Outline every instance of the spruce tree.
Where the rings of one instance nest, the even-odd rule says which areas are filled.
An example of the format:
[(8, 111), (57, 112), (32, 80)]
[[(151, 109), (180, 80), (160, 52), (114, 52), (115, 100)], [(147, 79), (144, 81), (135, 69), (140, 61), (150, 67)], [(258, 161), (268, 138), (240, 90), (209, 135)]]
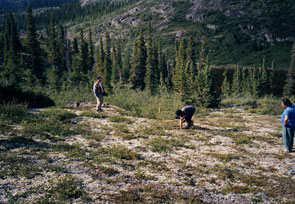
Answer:
[(146, 91), (147, 89), (150, 94), (155, 94), (157, 87), (157, 66), (155, 62), (155, 58), (154, 51), (153, 42), (152, 38), (151, 29), (149, 29), (148, 36), (146, 43), (147, 47), (146, 48), (147, 51), (146, 66), (145, 85)]
[(270, 89), (270, 93), (271, 95), (275, 95), (276, 90), (275, 79), (275, 63), (273, 60), (272, 63), (271, 69), (269, 74), (269, 78), (268, 82), (269, 80)]
[(84, 39), (84, 34), (82, 28), (80, 31), (80, 41), (81, 39), (80, 46), (80, 61), (81, 59), (80, 64), (81, 70), (84, 75), (88, 74), (88, 72), (90, 69), (88, 65), (88, 58), (89, 60), (88, 53), (88, 45), (86, 41)]
[(232, 93), (236, 96), (240, 96), (242, 93), (243, 88), (242, 87), (242, 78), (241, 69), (238, 65), (237, 67), (236, 65), (235, 70), (233, 77), (232, 88)]
[(231, 94), (231, 90), (230, 83), (228, 79), (227, 68), (225, 68), (224, 71), (223, 76), (224, 78), (221, 89), (223, 95), (226, 96), (230, 96)]
[(160, 85), (165, 85), (167, 86), (168, 71), (167, 68), (166, 56), (162, 53), (162, 51), (160, 43), (159, 42), (158, 49), (158, 69), (160, 72)]
[(119, 81), (122, 82), (122, 71), (123, 73), (122, 68), (123, 70), (122, 65), (122, 57), (121, 48), (120, 41), (118, 44), (116, 56), (118, 69), (119, 73)]
[(92, 37), (92, 33), (91, 29), (89, 29), (88, 38), (88, 47), (89, 45), (88, 54), (88, 66), (91, 71), (92, 71), (92, 68), (94, 64), (94, 47)]
[(220, 101), (220, 96), (218, 92), (216, 91), (215, 87), (216, 87), (214, 83), (213, 82), (213, 77), (212, 77), (208, 59), (208, 56), (205, 65), (205, 67), (198, 72), (198, 75), (196, 81), (196, 99), (195, 99), (198, 105), (208, 108), (211, 107), (216, 107), (219, 105)]
[(78, 46), (78, 42), (77, 38), (74, 38), (73, 41), (73, 52), (74, 54), (78, 54), (79, 52)]
[(122, 79), (123, 83), (127, 83), (129, 80), (131, 74), (130, 72), (131, 66), (130, 59), (131, 55), (130, 57), (130, 52), (126, 52), (123, 63), (122, 74)]
[(294, 75), (295, 57), (295, 41), (294, 41), (291, 52), (291, 56), (290, 65), (286, 78), (283, 94), (284, 97), (290, 97), (294, 95), (294, 90), (295, 86)]
[(104, 47), (103, 43), (102, 36), (100, 36), (99, 41), (99, 43), (97, 47), (96, 55), (95, 66), (95, 70), (93, 74), (93, 79), (94, 81), (97, 76), (101, 76), (102, 77), (104, 73), (104, 62), (105, 56)]
[(36, 31), (35, 25), (35, 21), (32, 14), (32, 9), (30, 5), (27, 10), (26, 19), (26, 26), (27, 24), (26, 32), (27, 38), (26, 36), (25, 45), (26, 50), (25, 64), (27, 68), (27, 72), (26, 76), (28, 84), (37, 83), (42, 83), (44, 82), (44, 78), (43, 74), (44, 70), (43, 63), (42, 54)]
[(55, 26), (53, 14), (51, 14), (51, 18), (49, 32), (49, 47), (48, 60), (51, 65), (51, 66), (48, 77), (49, 82), (52, 87), (56, 89), (57, 88), (58, 88), (60, 84), (59, 81), (59, 77), (61, 73), (61, 68), (60, 55), (58, 47), (57, 36), (55, 28)]
[(132, 88), (139, 88), (143, 90), (145, 87), (145, 82), (144, 82), (146, 71), (146, 61), (147, 57), (145, 43), (144, 38), (142, 32), (140, 32), (140, 33), (135, 42), (134, 42), (132, 58), (131, 65), (131, 72), (130, 81), (132, 85)]
[(190, 97), (187, 92), (188, 90), (186, 77), (185, 66), (185, 44), (184, 40), (182, 40), (179, 47), (179, 50), (177, 51), (176, 65), (172, 80), (173, 82), (173, 87), (174, 93), (181, 96), (181, 100), (186, 103), (189, 101), (189, 97)]
[(66, 54), (67, 50), (66, 52), (67, 40), (65, 34), (65, 30), (63, 26), (61, 25), (59, 25), (58, 30), (58, 43), (57, 41), (59, 55), (60, 67), (60, 77), (62, 77), (62, 80), (65, 80), (66, 73), (67, 69)]
[(112, 73), (112, 69), (111, 52), (111, 42), (109, 34), (106, 31), (105, 38), (105, 50), (104, 67), (104, 71), (102, 81), (106, 89), (110, 92), (112, 92), (111, 79)]
[(268, 78), (268, 74), (266, 68), (266, 60), (264, 55), (260, 70), (261, 80), (261, 81), (259, 89), (259, 96), (263, 96), (269, 93), (270, 85), (269, 87)]
[(203, 36), (201, 44), (200, 58), (200, 62), (198, 64), (198, 71), (199, 71), (205, 68), (206, 66), (206, 52), (205, 43), (205, 39)]
[(111, 80), (113, 85), (114, 83), (114, 85), (118, 83), (119, 81), (119, 70), (117, 56), (118, 56), (117, 53), (118, 52), (113, 45), (111, 56), (112, 62), (112, 73)]

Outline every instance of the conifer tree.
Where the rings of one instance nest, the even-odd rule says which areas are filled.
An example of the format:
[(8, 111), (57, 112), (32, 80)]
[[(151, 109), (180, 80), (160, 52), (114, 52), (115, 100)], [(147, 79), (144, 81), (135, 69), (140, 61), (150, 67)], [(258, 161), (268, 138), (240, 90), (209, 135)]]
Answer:
[(222, 90), (222, 94), (225, 96), (230, 96), (231, 94), (231, 90), (230, 83), (228, 79), (227, 72), (227, 68), (225, 68), (224, 71), (223, 76), (224, 78), (221, 89)]
[(88, 58), (89, 60), (88, 53), (88, 45), (86, 41), (84, 39), (84, 34), (82, 28), (80, 31), (80, 38), (81, 42), (80, 47), (80, 61), (81, 59), (80, 64), (81, 70), (84, 75), (87, 74), (90, 69), (88, 65)]
[(129, 80), (131, 74), (130, 71), (131, 66), (130, 59), (131, 55), (130, 57), (130, 52), (126, 52), (126, 54), (124, 58), (122, 72), (122, 79), (123, 83), (127, 83)]
[(270, 86), (269, 85), (268, 80), (268, 76), (266, 68), (266, 60), (264, 55), (262, 63), (260, 70), (260, 75), (261, 75), (260, 79), (261, 79), (259, 90), (259, 96), (264, 96), (264, 95), (269, 93)]
[(32, 13), (32, 9), (30, 5), (27, 10), (26, 19), (26, 23), (27, 27), (26, 31), (27, 37), (25, 41), (26, 55), (25, 59), (27, 70), (27, 82), (30, 84), (37, 82), (42, 83), (44, 82), (43, 72), (44, 72), (43, 62), (40, 45), (38, 40), (35, 26), (35, 22)]
[(67, 69), (66, 62), (66, 46), (67, 40), (65, 34), (65, 30), (63, 26), (61, 25), (59, 25), (58, 32), (58, 43), (57, 41), (59, 55), (60, 67), (60, 78), (61, 76), (63, 80), (65, 79), (66, 69)]
[(111, 55), (112, 63), (112, 73), (111, 80), (113, 85), (114, 83), (114, 85), (118, 83), (119, 81), (119, 70), (117, 56), (118, 56), (117, 53), (118, 52), (115, 48), (113, 44), (113, 46)]
[(255, 64), (251, 72), (251, 79), (250, 77), (251, 81), (252, 88), (251, 91), (252, 89), (251, 93), (253, 96), (258, 97), (259, 95), (260, 79), (259, 71), (256, 67)]
[(242, 93), (240, 94), (246, 94), (251, 95), (251, 82), (248, 80), (250, 79), (248, 70), (250, 69), (247, 68), (242, 68), (242, 74), (241, 72), (242, 77), (241, 81), (242, 80), (241, 84), (242, 86)]
[(208, 59), (208, 56), (206, 62), (206, 63), (204, 68), (199, 71), (198, 74), (196, 81), (196, 99), (195, 99), (198, 105), (205, 107), (215, 107), (219, 105), (220, 101), (220, 97), (219, 93), (215, 90), (215, 85), (213, 82), (213, 77), (212, 77)]
[(4, 66), (5, 64), (4, 70), (2, 74), (4, 80), (6, 84), (12, 84), (17, 83), (21, 76), (20, 63), (20, 56), (21, 46), (17, 31), (16, 30), (16, 25), (12, 13), (10, 13), (6, 20), (5, 26), (4, 41), (3, 53), (4, 57)]
[(205, 68), (206, 66), (206, 52), (205, 43), (205, 39), (203, 36), (202, 40), (200, 55), (200, 61), (198, 65), (198, 71), (199, 71)]
[(102, 81), (106, 89), (110, 92), (112, 92), (111, 80), (112, 72), (112, 68), (111, 53), (111, 43), (109, 34), (106, 31), (105, 38), (105, 50), (104, 67), (104, 71)]
[(273, 60), (272, 63), (271, 69), (269, 74), (269, 78), (268, 82), (269, 80), (270, 90), (270, 94), (274, 95), (276, 90), (275, 79), (275, 63)]
[(92, 71), (92, 68), (94, 64), (94, 47), (92, 37), (92, 33), (91, 29), (89, 29), (88, 38), (88, 47), (89, 45), (88, 54), (88, 66), (91, 71)]
[(294, 91), (295, 83), (294, 78), (295, 72), (294, 74), (295, 58), (295, 41), (294, 41), (291, 52), (291, 56), (290, 65), (286, 78), (283, 94), (284, 97), (292, 97), (290, 96), (294, 95)]
[(103, 42), (102, 37), (101, 35), (99, 39), (99, 44), (98, 44), (96, 53), (95, 70), (93, 75), (94, 79), (93, 79), (94, 81), (97, 76), (101, 76), (102, 77), (104, 73), (104, 63), (105, 55)]
[(78, 54), (79, 52), (78, 46), (78, 42), (77, 38), (74, 38), (73, 41), (73, 52), (74, 54)]
[(0, 35), (0, 67), (4, 62), (4, 35), (2, 35), (1, 30)]
[(179, 50), (177, 51), (176, 65), (172, 80), (173, 82), (173, 87), (174, 93), (175, 93), (181, 96), (181, 100), (184, 102), (188, 102), (189, 100), (188, 90), (186, 77), (185, 66), (185, 44), (184, 40), (182, 40), (179, 47)]
[(240, 67), (236, 66), (235, 69), (234, 75), (233, 76), (232, 89), (232, 93), (237, 96), (240, 96), (242, 92), (243, 88), (242, 90), (242, 76)]
[(120, 41), (118, 44), (116, 56), (118, 69), (119, 73), (119, 81), (122, 82), (122, 71), (123, 73), (122, 68), (122, 57), (121, 48)]
[(56, 33), (54, 19), (53, 14), (51, 14), (51, 18), (49, 32), (49, 47), (48, 60), (51, 65), (52, 65), (49, 72), (48, 79), (51, 86), (56, 89), (57, 88), (59, 87), (59, 77), (61, 73), (61, 66), (60, 55), (60, 51), (58, 48), (57, 35)]
[(145, 84), (144, 80), (146, 72), (146, 59), (147, 57), (145, 43), (143, 35), (141, 31), (140, 31), (139, 35), (134, 43), (133, 50), (132, 58), (131, 63), (131, 72), (130, 81), (132, 85), (132, 88), (139, 88), (143, 90), (145, 88)]
[(168, 71), (167, 68), (166, 56), (163, 54), (161, 50), (162, 50), (161, 47), (160, 42), (158, 45), (158, 69), (160, 72), (160, 85), (165, 85), (167, 86)]
[[(147, 52), (146, 65), (145, 86), (146, 90), (148, 90), (150, 94), (155, 94), (157, 87), (157, 65), (155, 62), (155, 56), (154, 52), (155, 48), (153, 47), (154, 45), (151, 32), (151, 28), (149, 28), (148, 35), (148, 37), (146, 41), (147, 46), (146, 48)], [(150, 24), (149, 27), (151, 26)]]

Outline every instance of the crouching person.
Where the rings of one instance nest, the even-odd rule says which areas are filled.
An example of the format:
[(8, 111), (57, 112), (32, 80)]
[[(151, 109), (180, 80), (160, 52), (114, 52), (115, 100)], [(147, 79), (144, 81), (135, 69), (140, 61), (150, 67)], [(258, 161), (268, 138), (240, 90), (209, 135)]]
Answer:
[(192, 126), (193, 126), (192, 116), (194, 115), (195, 111), (196, 110), (194, 106), (190, 105), (186, 106), (185, 106), (180, 110), (178, 110), (175, 112), (176, 116), (175, 118), (178, 119), (180, 119), (180, 129), (183, 129), (183, 124), (186, 123), (186, 126), (184, 128), (188, 129)]

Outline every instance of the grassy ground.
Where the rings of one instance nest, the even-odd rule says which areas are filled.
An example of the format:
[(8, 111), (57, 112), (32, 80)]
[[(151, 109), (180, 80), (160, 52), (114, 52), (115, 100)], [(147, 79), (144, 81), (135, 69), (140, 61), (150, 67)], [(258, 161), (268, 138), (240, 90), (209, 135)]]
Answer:
[(163, 203), (256, 203), (262, 202), (281, 203), (292, 203), (295, 188), (293, 175), (295, 158), (294, 154), (285, 154), (283, 146), (279, 116), (263, 115), (255, 113), (250, 109), (232, 107), (203, 111), (194, 117), (195, 127), (189, 130), (177, 130), (178, 122), (172, 119), (135, 117), (132, 113), (116, 106), (104, 107), (104, 113), (98, 113), (94, 112), (95, 104), (87, 104), (77, 108), (63, 109), (59, 108), (39, 109), (28, 110), (24, 105), (12, 105), (0, 106), (1, 129), (0, 136), (0, 202), (5, 203)]

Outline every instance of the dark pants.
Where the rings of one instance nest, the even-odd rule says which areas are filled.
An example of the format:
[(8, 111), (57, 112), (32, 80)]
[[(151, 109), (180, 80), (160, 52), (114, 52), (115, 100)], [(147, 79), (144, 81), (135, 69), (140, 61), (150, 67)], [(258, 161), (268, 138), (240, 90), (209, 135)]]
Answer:
[(294, 128), (288, 127), (283, 127), (283, 138), (285, 147), (288, 152), (291, 152), (292, 151), (294, 136)]

